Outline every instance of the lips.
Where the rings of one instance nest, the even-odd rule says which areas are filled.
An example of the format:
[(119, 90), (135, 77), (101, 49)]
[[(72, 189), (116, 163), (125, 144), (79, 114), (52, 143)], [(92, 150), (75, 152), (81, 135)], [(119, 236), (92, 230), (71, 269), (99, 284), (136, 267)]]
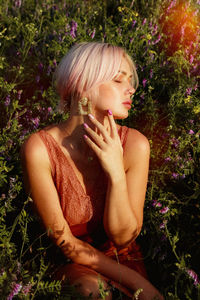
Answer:
[(132, 103), (132, 102), (128, 100), (124, 102), (123, 103), (123, 104), (127, 104), (131, 105)]
[(131, 107), (132, 102), (129, 100), (125, 101), (121, 104), (123, 104), (130, 109)]

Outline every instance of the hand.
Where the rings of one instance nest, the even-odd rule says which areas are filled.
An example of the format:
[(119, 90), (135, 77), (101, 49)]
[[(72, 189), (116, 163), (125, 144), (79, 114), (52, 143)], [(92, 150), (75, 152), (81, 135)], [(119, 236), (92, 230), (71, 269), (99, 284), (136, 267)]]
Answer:
[(117, 127), (112, 114), (110, 110), (108, 112), (108, 116), (110, 127), (110, 134), (106, 129), (106, 128), (91, 115), (89, 115), (90, 120), (96, 127), (99, 131), (99, 134), (93, 130), (84, 122), (84, 127), (86, 131), (89, 135), (84, 135), (85, 140), (89, 146), (96, 154), (105, 172), (110, 176), (114, 174), (119, 174), (123, 170), (124, 172), (123, 159), (123, 150), (120, 139), (118, 134)]

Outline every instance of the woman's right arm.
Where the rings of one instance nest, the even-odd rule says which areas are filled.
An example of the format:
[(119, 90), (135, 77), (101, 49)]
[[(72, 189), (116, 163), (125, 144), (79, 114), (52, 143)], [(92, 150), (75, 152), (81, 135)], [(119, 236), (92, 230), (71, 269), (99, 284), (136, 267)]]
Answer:
[(51, 168), (50, 163), (46, 149), (38, 134), (33, 134), (24, 144), (21, 151), (25, 185), (31, 196), (42, 221), (50, 237), (52, 238), (56, 245), (60, 247), (65, 256), (69, 258), (74, 262), (88, 267), (117, 282), (121, 282), (121, 284), (134, 291), (142, 287), (145, 293), (141, 293), (141, 299), (151, 299), (150, 297), (160, 294), (150, 283), (139, 274), (133, 270), (123, 265), (119, 264), (88, 244), (73, 236), (67, 222), (64, 217), (60, 204), (59, 197), (51, 175)]

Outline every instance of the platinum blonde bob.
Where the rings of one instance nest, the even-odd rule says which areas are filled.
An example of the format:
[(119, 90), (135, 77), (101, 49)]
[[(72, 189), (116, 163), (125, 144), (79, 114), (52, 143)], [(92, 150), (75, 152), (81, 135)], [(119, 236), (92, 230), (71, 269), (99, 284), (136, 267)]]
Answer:
[(75, 44), (62, 59), (59, 64), (55, 73), (55, 80), (56, 88), (60, 96), (60, 108), (70, 108), (70, 104), (72, 100), (79, 100), (82, 96), (83, 92), (87, 92), (94, 86), (100, 83), (112, 80), (117, 74), (119, 70), (122, 58), (124, 56), (127, 60), (133, 73), (133, 77), (132, 84), (135, 89), (138, 85), (138, 77), (135, 65), (131, 58), (123, 48), (106, 43), (96, 42), (82, 42), (84, 43)]

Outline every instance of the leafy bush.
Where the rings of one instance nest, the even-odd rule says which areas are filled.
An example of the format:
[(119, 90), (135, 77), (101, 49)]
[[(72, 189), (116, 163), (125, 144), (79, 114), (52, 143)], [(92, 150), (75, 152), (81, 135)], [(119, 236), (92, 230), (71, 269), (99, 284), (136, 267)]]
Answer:
[[(96, 0), (90, 1), (59, 1), (55, 0), (39, 1), (7, 1), (3, 0), (0, 9), (1, 20), (0, 39), (1, 46), (0, 69), (0, 84), (1, 92), (0, 109), (1, 113), (0, 160), (0, 292), (3, 299), (36, 299), (42, 297), (58, 299), (70, 299), (75, 293), (73, 288), (66, 284), (64, 296), (61, 292), (60, 282), (52, 279), (52, 270), (58, 263), (50, 259), (53, 246), (41, 228), (39, 221), (32, 211), (32, 199), (26, 195), (23, 184), (20, 158), (19, 154), (21, 145), (28, 135), (48, 124), (57, 122), (68, 117), (67, 113), (63, 115), (57, 111), (58, 98), (53, 85), (52, 78), (54, 70), (61, 58), (74, 43), (84, 41), (106, 41), (125, 47), (136, 63), (141, 85), (134, 96), (133, 106), (128, 119), (119, 122), (135, 128), (146, 134), (151, 146), (151, 155), (149, 179), (145, 207), (143, 231), (138, 239), (142, 247), (150, 280), (160, 289), (167, 299), (199, 299), (200, 284), (197, 273), (198, 269), (200, 232), (199, 228), (200, 208), (199, 202), (200, 190), (200, 143), (199, 139), (200, 123), (199, 84), (200, 80), (199, 23), (200, 1), (147, 1), (113, 0), (100, 2)], [(77, 299), (82, 298), (76, 294)]]

